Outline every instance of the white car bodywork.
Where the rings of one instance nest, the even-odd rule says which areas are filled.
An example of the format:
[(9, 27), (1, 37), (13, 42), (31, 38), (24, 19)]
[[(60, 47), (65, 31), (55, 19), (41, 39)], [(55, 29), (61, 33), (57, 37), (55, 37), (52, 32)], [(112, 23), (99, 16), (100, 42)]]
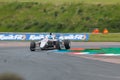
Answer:
[(47, 49), (60, 49), (58, 50), (65, 49), (70, 49), (70, 41), (68, 40), (59, 40), (54, 38), (48, 39), (50, 38), (46, 37), (37, 42), (32, 41), (30, 45), (30, 50), (33, 51), (34, 51), (36, 47), (38, 47), (42, 50)]

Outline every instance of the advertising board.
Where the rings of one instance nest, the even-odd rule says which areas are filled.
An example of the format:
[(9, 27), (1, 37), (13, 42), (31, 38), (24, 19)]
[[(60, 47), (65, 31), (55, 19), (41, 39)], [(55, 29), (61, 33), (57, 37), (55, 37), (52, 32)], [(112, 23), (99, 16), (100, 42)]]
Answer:
[[(43, 38), (50, 36), (49, 34), (45, 33), (1, 33), (0, 36), (0, 40), (41, 40)], [(63, 33), (65, 34), (61, 33), (56, 33), (53, 35), (55, 35), (57, 39), (64, 39), (77, 40), (88, 40), (89, 38), (89, 34), (83, 34), (73, 33), (75, 34), (71, 33)]]

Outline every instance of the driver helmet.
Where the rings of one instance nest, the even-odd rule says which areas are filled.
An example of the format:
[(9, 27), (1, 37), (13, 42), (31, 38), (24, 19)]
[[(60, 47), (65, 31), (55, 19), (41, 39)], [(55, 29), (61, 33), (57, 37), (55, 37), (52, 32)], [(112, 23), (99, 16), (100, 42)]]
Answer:
[(52, 33), (49, 34), (52, 35)]

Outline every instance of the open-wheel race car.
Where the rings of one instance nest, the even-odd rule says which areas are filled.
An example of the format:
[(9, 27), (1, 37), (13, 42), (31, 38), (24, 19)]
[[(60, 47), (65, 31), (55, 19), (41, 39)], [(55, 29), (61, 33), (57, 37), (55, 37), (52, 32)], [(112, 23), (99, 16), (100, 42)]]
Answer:
[(31, 51), (35, 51), (37, 49), (43, 50), (47, 50), (58, 49), (58, 50), (65, 49), (70, 49), (70, 40), (66, 39), (61, 40), (57, 39), (53, 39), (45, 38), (37, 42), (33, 41), (31, 41), (30, 45), (30, 49)]

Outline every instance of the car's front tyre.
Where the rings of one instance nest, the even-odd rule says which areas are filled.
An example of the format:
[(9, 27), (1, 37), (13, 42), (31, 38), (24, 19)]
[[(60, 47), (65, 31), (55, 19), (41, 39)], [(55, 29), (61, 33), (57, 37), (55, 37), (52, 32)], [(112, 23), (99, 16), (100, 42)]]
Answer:
[(64, 40), (64, 43), (65, 49), (70, 49), (70, 40)]
[(36, 45), (36, 44), (33, 40), (30, 44), (30, 51), (35, 51)]
[(61, 50), (60, 43), (60, 41), (56, 41), (56, 49)]

